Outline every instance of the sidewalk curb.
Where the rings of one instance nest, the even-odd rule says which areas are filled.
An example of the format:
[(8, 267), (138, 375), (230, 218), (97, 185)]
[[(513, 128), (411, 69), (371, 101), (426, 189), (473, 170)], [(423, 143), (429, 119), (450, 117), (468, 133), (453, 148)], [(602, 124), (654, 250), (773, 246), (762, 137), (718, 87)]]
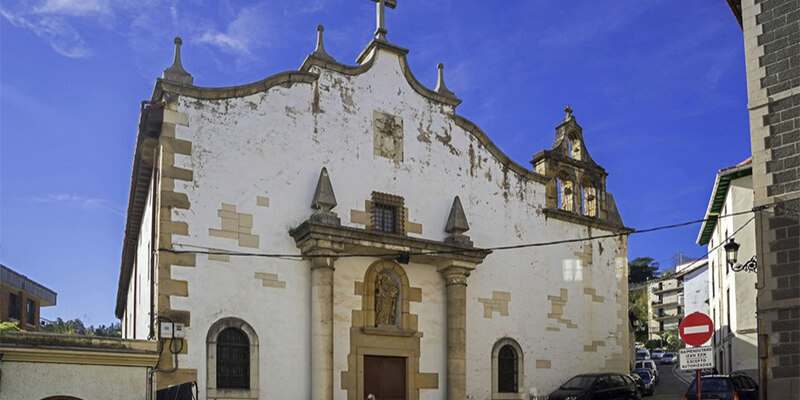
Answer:
[(672, 371), (673, 375), (681, 381), (688, 386), (691, 382), (686, 379), (683, 375), (683, 374), (677, 365), (673, 367)]

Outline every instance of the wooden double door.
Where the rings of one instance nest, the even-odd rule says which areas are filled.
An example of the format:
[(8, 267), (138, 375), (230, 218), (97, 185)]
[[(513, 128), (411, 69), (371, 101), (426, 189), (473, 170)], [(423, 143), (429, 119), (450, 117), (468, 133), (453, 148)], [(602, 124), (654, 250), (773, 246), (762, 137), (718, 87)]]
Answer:
[(407, 400), (406, 363), (408, 359), (402, 357), (378, 356), (364, 355), (364, 388), (365, 398), (371, 394), (374, 395), (375, 400)]

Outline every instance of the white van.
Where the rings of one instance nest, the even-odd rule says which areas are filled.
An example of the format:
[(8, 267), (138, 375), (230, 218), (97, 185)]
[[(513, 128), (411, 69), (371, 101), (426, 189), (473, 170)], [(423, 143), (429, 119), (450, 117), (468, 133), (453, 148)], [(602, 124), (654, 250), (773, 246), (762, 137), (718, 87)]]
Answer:
[(659, 380), (659, 371), (657, 366), (653, 360), (640, 360), (635, 362), (634, 369), (646, 369), (650, 370), (655, 378), (656, 384)]
[(635, 358), (637, 360), (647, 360), (651, 359), (651, 356), (649, 350), (645, 349), (640, 349), (636, 351)]

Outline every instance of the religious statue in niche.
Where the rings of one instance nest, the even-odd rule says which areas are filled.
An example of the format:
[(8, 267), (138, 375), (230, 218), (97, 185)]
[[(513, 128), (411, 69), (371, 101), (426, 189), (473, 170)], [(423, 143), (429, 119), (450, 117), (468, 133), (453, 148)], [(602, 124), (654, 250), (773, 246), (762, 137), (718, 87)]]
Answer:
[(396, 310), (399, 291), (397, 283), (390, 277), (385, 274), (381, 274), (376, 278), (375, 293), (375, 326), (392, 326), (396, 325)]

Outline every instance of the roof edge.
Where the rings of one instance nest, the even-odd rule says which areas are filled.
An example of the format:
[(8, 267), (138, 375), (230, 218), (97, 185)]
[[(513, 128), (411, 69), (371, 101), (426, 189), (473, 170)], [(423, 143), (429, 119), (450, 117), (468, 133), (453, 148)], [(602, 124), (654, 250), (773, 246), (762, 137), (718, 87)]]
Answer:
[(716, 224), (721, 207), (721, 205), (715, 207), (715, 199), (719, 197), (727, 195), (728, 185), (732, 180), (742, 177), (752, 175), (752, 164), (739, 164), (739, 165), (723, 169), (718, 171), (704, 218), (705, 222), (703, 222), (696, 241), (697, 245), (708, 245), (711, 235)]

